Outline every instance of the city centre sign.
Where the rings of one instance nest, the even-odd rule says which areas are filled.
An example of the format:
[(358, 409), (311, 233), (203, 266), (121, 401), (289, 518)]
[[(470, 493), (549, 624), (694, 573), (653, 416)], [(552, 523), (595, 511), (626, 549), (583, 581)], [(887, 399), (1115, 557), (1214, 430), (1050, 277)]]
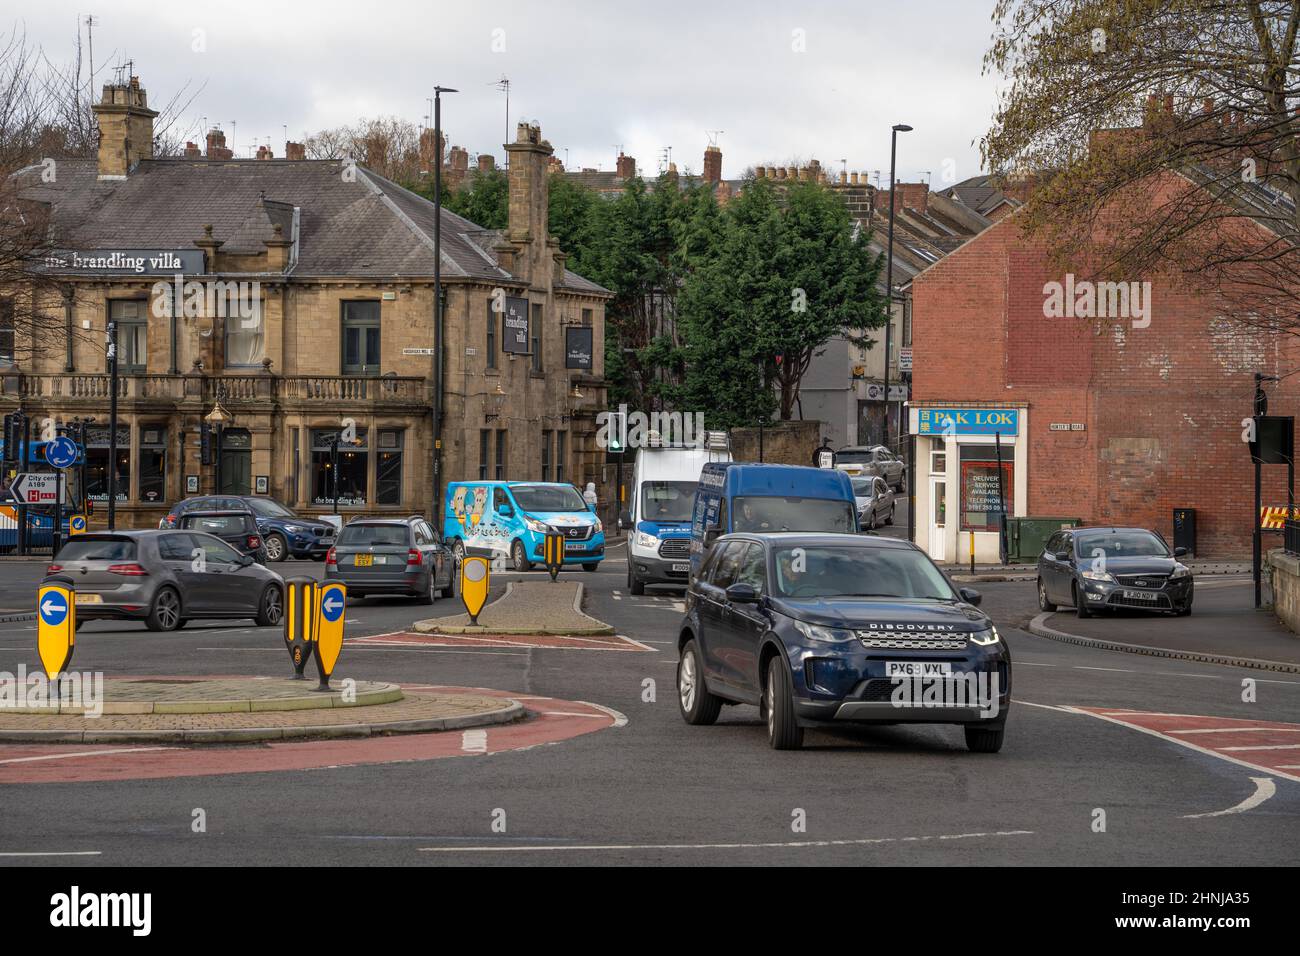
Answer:
[(919, 408), (918, 413), (918, 435), (991, 435), (999, 433), (1005, 436), (1014, 436), (1018, 434), (1019, 420), (1019, 409), (980, 408)]

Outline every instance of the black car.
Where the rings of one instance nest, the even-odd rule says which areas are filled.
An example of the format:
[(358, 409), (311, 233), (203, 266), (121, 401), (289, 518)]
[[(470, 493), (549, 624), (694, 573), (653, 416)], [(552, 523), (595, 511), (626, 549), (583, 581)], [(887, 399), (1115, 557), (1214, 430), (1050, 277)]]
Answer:
[(287, 557), (323, 560), (335, 540), (336, 527), (325, 521), (299, 516), (286, 506), (272, 498), (262, 496), (218, 494), (187, 498), (171, 506), (159, 524), (160, 528), (176, 528), (180, 516), (190, 511), (250, 511), (255, 515), (267, 552), (267, 559), (272, 562), (282, 561)]
[(1039, 608), (1047, 612), (1056, 611), (1059, 604), (1072, 605), (1081, 619), (1103, 610), (1120, 608), (1168, 612), (1182, 617), (1191, 613), (1195, 586), (1190, 568), (1176, 560), (1186, 554), (1186, 548), (1170, 549), (1160, 534), (1141, 528), (1076, 528), (1059, 531), (1048, 539), (1037, 563), (1037, 583)]
[(1010, 702), (1011, 664), (1009, 653), (991, 620), (977, 608), (981, 596), (971, 589), (956, 590), (922, 550), (900, 539), (824, 533), (743, 534), (720, 536), (686, 593), (687, 612), (679, 637), (678, 693), (681, 713), (689, 724), (713, 724), (724, 704), (757, 704), (766, 720), (770, 745), (779, 750), (800, 748), (805, 727), (854, 723), (947, 723), (963, 725), (970, 750), (993, 753), (1001, 749)]
[(423, 516), (415, 515), (408, 518), (354, 520), (345, 526), (327, 556), (325, 577), (327, 581), (341, 580), (347, 587), (349, 596), (360, 599), (371, 595), (404, 595), (418, 597), (421, 603), (432, 604), (440, 597), (452, 598), (455, 592), (456, 560), (451, 551)]
[(183, 530), (193, 530), (218, 537), (239, 552), (251, 556), (260, 564), (267, 564), (267, 552), (254, 515), (249, 511), (187, 511), (178, 518), (178, 527)]

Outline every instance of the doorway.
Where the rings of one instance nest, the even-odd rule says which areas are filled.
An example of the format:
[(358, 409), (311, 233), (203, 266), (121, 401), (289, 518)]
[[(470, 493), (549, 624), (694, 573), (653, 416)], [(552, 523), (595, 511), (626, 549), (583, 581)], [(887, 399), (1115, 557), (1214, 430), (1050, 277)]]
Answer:
[(217, 493), (232, 495), (250, 495), (252, 491), (251, 458), (251, 435), (246, 429), (236, 428), (228, 428), (222, 430), (219, 469), (219, 479)]
[(932, 559), (938, 562), (946, 561), (946, 478), (931, 476), (929, 486), (930, 514), (929, 544), (928, 551)]

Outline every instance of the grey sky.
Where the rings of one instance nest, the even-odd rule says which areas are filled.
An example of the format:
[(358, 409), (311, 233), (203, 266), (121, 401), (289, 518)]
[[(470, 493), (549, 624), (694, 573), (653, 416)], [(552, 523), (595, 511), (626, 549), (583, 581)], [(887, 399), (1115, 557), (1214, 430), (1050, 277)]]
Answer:
[(568, 166), (612, 169), (618, 143), (652, 173), (665, 145), (679, 167), (699, 171), (708, 130), (722, 129), (723, 176), (736, 177), (749, 165), (819, 159), (825, 168), (888, 172), (890, 125), (906, 121), (917, 129), (900, 139), (899, 179), (913, 182), (927, 169), (936, 188), (942, 188), (946, 169), (957, 181), (980, 172), (977, 145), (994, 107), (995, 83), (980, 71), (991, 28), (989, 0), (929, 0), (925, 4), (878, 0), (855, 3), (706, 2), (614, 3), (580, 2), (303, 2), (224, 0), (219, 3), (57, 0), (23, 10), (19, 26), (54, 59), (71, 59), (78, 15), (96, 14), (94, 43), (97, 79), (109, 78), (108, 65), (130, 57), (156, 108), (187, 82), (203, 89), (189, 110), (196, 130), (202, 115), (234, 135), (238, 155), (247, 156), (255, 138), (282, 155), (285, 126), (290, 137), (367, 117), (398, 115), (422, 125), (435, 82), (462, 91), (444, 98), (443, 123), (451, 143), (501, 158), (506, 126), (504, 97), (493, 85), (503, 74), (511, 79), (510, 120), (535, 119)]

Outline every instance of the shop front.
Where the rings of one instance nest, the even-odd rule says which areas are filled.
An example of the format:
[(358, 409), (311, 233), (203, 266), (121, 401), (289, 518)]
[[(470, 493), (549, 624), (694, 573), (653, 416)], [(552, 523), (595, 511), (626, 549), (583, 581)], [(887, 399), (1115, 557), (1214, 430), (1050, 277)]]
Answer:
[(1024, 405), (912, 404), (909, 408), (910, 426), (916, 437), (916, 542), (938, 563), (969, 564), (972, 545), (977, 563), (995, 564), (1000, 562), (999, 515), (1018, 516), (1026, 513), (1028, 445), (1028, 410)]

